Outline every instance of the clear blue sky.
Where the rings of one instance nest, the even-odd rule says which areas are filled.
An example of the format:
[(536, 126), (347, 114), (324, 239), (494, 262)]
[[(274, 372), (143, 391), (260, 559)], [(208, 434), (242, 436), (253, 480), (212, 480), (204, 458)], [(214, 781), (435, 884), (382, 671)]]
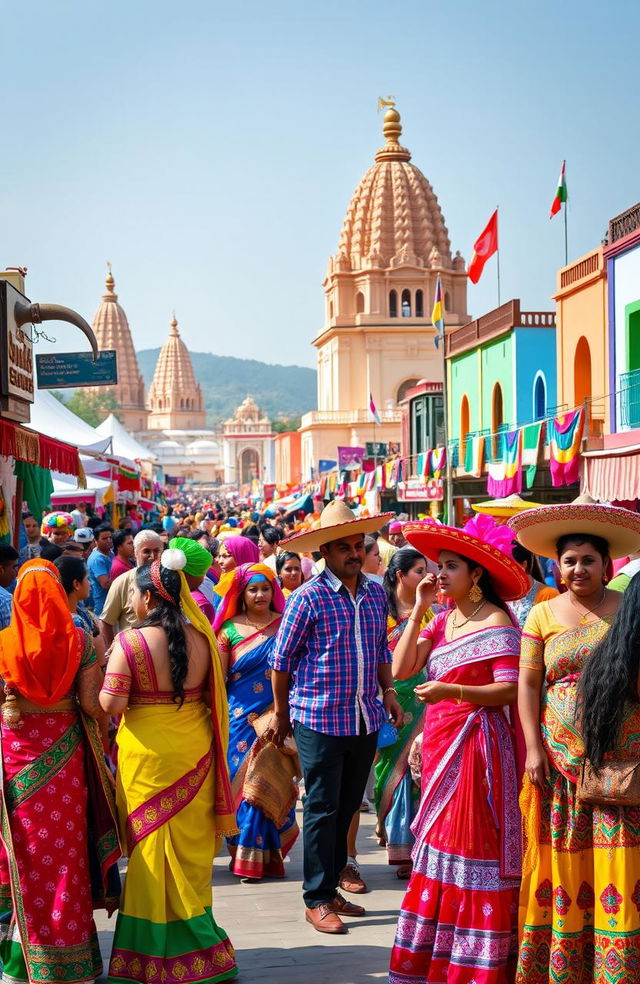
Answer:
[[(139, 349), (163, 342), (174, 306), (186, 341), (192, 349), (314, 366), (312, 340), (323, 320), (322, 282), (351, 194), (382, 142), (376, 97), (393, 93), (402, 116), (404, 141), (439, 196), (453, 245), (469, 260), (474, 242), (496, 204), (500, 204), (502, 297), (520, 296), (526, 308), (546, 308), (564, 255), (562, 218), (547, 219), (562, 158), (567, 158), (570, 258), (598, 245), (610, 218), (640, 199), (639, 63), (633, 49), (640, 32), (640, 6), (628, 1), (535, 2), (325, 0), (321, 3), (136, 0), (34, 0), (4, 7), (0, 24), (3, 149), (0, 158), (0, 265), (29, 265), (28, 292), (32, 300), (66, 303), (91, 319), (102, 293), (106, 259), (112, 261), (119, 294)], [(469, 286), (469, 311), (476, 317), (496, 305), (495, 261), (491, 261), (478, 287)], [(54, 330), (67, 349), (82, 347), (81, 335)]]

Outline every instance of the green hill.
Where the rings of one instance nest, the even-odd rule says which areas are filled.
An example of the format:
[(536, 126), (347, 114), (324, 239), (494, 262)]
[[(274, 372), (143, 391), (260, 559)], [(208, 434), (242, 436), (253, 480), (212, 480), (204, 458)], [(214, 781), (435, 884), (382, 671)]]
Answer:
[[(273, 365), (254, 360), (190, 352), (196, 377), (202, 388), (209, 422), (212, 426), (232, 416), (235, 409), (248, 395), (252, 396), (258, 405), (272, 420), (297, 418), (304, 412), (317, 408), (316, 373), (313, 369), (296, 366)], [(137, 355), (141, 371), (148, 387), (151, 381), (160, 350), (156, 348), (139, 351)]]

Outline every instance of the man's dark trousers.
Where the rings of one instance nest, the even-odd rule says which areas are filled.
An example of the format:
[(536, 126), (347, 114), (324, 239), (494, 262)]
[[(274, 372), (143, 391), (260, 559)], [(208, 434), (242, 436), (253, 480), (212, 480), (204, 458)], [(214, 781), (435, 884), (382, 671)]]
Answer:
[(377, 746), (377, 732), (367, 735), (362, 717), (359, 736), (332, 736), (315, 731), (298, 722), (294, 722), (294, 732), (305, 783), (305, 796), (303, 810), (303, 897), (307, 908), (317, 907), (320, 903), (332, 901), (337, 891), (339, 876), (347, 861), (347, 833), (353, 815), (360, 807)]

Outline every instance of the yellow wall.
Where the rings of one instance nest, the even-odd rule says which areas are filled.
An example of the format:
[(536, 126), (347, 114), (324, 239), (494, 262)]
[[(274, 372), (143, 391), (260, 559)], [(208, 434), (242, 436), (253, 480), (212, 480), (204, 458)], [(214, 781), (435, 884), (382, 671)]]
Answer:
[(592, 435), (602, 426), (606, 434), (609, 429), (609, 413), (608, 400), (604, 399), (609, 390), (608, 374), (607, 286), (606, 271), (601, 248), (598, 248), (558, 271), (556, 299), (557, 309), (557, 336), (558, 403), (572, 409), (576, 404), (575, 353), (581, 336), (585, 337), (589, 346), (591, 358), (591, 390), (593, 402), (591, 414), (596, 425), (590, 429)]

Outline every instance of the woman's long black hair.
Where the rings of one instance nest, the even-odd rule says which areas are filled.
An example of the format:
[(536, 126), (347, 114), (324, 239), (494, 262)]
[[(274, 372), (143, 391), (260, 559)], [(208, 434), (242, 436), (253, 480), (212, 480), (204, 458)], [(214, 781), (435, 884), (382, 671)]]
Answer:
[(635, 575), (630, 581), (611, 627), (604, 637), (594, 649), (580, 677), (578, 693), (578, 707), (586, 756), (597, 770), (601, 766), (606, 753), (615, 749), (619, 741), (623, 720), (630, 703), (639, 703), (638, 678), (640, 667), (640, 576)]
[(151, 576), (151, 566), (147, 566), (136, 568), (136, 582), (141, 593), (150, 592), (156, 602), (155, 606), (143, 621), (138, 623), (138, 627), (158, 626), (165, 630), (167, 638), (169, 659), (174, 701), (181, 707), (184, 702), (184, 684), (188, 669), (188, 654), (184, 620), (180, 606), (180, 594), (181, 582), (179, 572), (159, 565), (161, 583), (174, 601), (170, 603), (158, 593)]
[(388, 609), (394, 620), (399, 621), (396, 593), (399, 573), (406, 574), (420, 561), (425, 561), (425, 557), (418, 551), (411, 547), (404, 547), (395, 551), (392, 555), (383, 578), (383, 586), (387, 595)]

